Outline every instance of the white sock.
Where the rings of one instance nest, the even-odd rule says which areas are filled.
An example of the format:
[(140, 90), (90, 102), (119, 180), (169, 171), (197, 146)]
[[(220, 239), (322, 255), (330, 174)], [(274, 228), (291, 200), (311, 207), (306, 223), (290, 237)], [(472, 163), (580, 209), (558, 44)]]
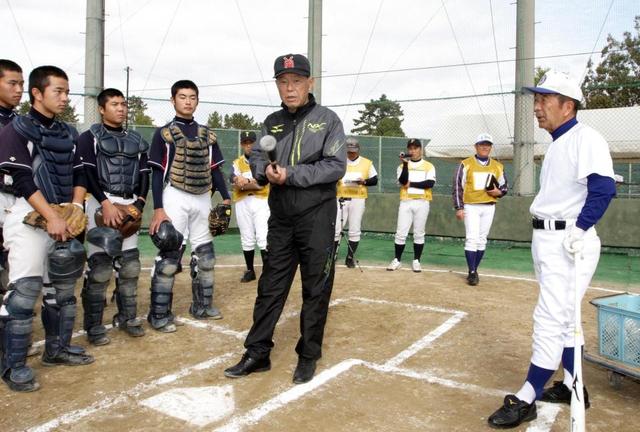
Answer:
[(569, 373), (570, 372), (566, 369), (563, 369), (564, 374), (563, 383), (570, 389), (572, 389), (573, 383), (573, 375)]
[(527, 381), (526, 381), (522, 387), (515, 395), (519, 399), (529, 404), (533, 403), (536, 398), (536, 394), (534, 389), (532, 385)]

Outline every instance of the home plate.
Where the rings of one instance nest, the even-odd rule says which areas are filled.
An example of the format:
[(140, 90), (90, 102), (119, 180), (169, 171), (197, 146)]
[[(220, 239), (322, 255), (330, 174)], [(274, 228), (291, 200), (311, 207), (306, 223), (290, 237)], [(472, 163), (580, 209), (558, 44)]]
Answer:
[(140, 402), (143, 405), (165, 414), (185, 421), (197, 426), (204, 426), (210, 423), (221, 419), (231, 414), (234, 410), (234, 403), (233, 388), (230, 384), (225, 386), (179, 388), (173, 389), (144, 400)]

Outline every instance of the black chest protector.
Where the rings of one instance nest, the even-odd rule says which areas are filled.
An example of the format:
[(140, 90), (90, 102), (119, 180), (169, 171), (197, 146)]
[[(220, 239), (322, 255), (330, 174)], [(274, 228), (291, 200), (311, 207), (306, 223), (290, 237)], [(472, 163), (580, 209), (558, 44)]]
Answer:
[(169, 172), (169, 180), (172, 186), (179, 189), (192, 194), (202, 194), (211, 190), (212, 184), (210, 163), (210, 147), (216, 140), (216, 134), (203, 126), (199, 126), (196, 138), (192, 139), (186, 137), (182, 132), (179, 127), (172, 123), (161, 130), (162, 137), (168, 143), (173, 143), (175, 146), (175, 154)]
[(36, 185), (48, 202), (58, 204), (71, 201), (73, 196), (73, 172), (74, 150), (78, 135), (76, 129), (63, 122), (55, 121), (51, 127), (47, 128), (34, 118), (28, 114), (24, 116), (18, 116), (12, 121), (16, 131), (33, 144), (32, 161), (33, 178)]
[(139, 182), (139, 160), (140, 154), (148, 151), (148, 145), (141, 135), (135, 131), (117, 132), (109, 131), (101, 124), (94, 124), (90, 129), (96, 141), (96, 153), (98, 177), (99, 184), (102, 190), (112, 194), (126, 198), (134, 197), (134, 192)]

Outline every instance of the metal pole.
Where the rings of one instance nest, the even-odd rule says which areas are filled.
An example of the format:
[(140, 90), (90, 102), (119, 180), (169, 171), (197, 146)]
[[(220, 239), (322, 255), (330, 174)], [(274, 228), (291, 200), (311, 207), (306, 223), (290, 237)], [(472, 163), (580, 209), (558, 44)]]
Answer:
[(96, 97), (103, 88), (104, 82), (104, 26), (105, 0), (87, 0), (86, 7), (85, 60), (84, 113), (84, 122), (88, 125), (98, 122), (99, 118), (97, 101)]
[(514, 170), (514, 191), (516, 195), (533, 195), (535, 191), (534, 140), (533, 95), (522, 93), (522, 86), (533, 86), (535, 65), (534, 59), (535, 51), (535, 28), (534, 24), (535, 12), (535, 0), (517, 0), (516, 59), (514, 131), (514, 156), (513, 160)]
[(308, 57), (310, 61), (312, 70), (311, 71), (315, 81), (313, 92), (317, 103), (321, 104), (321, 98), (322, 94), (321, 87), (322, 65), (322, 0), (309, 0), (308, 35)]
[[(129, 81), (131, 68), (128, 66), (124, 69), (126, 72), (126, 88), (125, 99), (128, 104), (129, 96)], [(125, 120), (125, 129), (128, 129), (129, 113), (128, 111)]]

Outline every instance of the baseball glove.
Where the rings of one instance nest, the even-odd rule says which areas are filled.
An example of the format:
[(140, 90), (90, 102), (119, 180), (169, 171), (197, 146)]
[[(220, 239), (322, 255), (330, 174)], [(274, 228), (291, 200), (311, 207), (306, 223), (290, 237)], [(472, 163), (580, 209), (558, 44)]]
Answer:
[[(83, 211), (79, 206), (69, 203), (65, 203), (61, 204), (49, 204), (67, 224), (67, 229), (71, 237), (75, 237), (82, 233), (85, 229), (87, 224), (87, 217)], [(32, 226), (36, 228), (40, 228), (46, 231), (47, 229), (47, 220), (35, 210), (33, 210), (24, 217), (23, 223)]]
[[(126, 204), (114, 203), (114, 205), (123, 216), (122, 222), (120, 224), (116, 229), (122, 234), (123, 238), (127, 238), (139, 231), (142, 221), (142, 212), (135, 204)], [(103, 219), (102, 207), (100, 207), (96, 210), (94, 218), (96, 225), (100, 227), (107, 226)]]
[(224, 234), (227, 230), (230, 222), (231, 216), (231, 206), (226, 204), (218, 204), (215, 208), (211, 210), (208, 218), (209, 226), (209, 230), (213, 237), (214, 236)]

